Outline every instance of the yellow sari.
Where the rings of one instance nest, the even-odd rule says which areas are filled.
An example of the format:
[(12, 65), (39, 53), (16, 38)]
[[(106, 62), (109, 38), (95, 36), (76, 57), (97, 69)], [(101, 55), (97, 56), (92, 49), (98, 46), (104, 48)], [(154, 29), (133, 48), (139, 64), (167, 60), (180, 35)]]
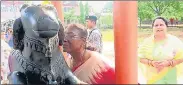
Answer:
[(158, 72), (157, 71), (154, 67), (150, 66), (140, 63), (140, 58), (146, 58), (152, 60), (165, 60), (174, 59), (174, 60), (178, 59), (182, 59), (183, 57), (183, 44), (179, 39), (172, 35), (168, 34), (167, 37), (167, 39), (159, 43), (154, 43), (154, 35), (153, 35), (145, 40), (139, 48), (138, 51), (138, 65), (143, 75), (147, 81), (147, 84), (173, 84), (177, 83), (177, 80), (181, 80), (183, 76), (183, 63), (179, 64), (174, 67), (165, 67), (162, 71)]

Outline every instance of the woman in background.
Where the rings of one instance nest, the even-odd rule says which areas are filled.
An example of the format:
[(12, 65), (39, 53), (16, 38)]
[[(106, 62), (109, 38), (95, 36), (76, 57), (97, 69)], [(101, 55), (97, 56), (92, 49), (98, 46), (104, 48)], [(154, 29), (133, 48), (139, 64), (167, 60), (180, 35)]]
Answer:
[(162, 17), (158, 17), (153, 21), (152, 25), (153, 29), (153, 35), (146, 39), (144, 41), (140, 47), (139, 46), (138, 53), (139, 57), (140, 65), (144, 74), (145, 75), (147, 80), (147, 84), (177, 84), (178, 77), (182, 76), (181, 70), (183, 70), (182, 64), (183, 60), (183, 44), (181, 40), (180, 40), (176, 37), (172, 35), (167, 33), (168, 22)]

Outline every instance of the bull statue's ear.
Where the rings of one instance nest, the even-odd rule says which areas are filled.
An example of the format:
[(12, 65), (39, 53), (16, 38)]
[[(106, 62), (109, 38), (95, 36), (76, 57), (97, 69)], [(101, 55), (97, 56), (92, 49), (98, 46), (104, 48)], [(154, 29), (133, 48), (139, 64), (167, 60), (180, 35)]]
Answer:
[(30, 5), (28, 4), (23, 4), (20, 9), (20, 12), (24, 9), (28, 7)]
[(64, 27), (60, 20), (58, 20), (60, 27), (58, 34), (59, 40), (59, 45), (62, 46), (63, 45), (64, 37), (65, 36), (64, 33)]
[(13, 26), (13, 48), (18, 50), (22, 51), (24, 46), (23, 39), (25, 33), (23, 27), (22, 23), (21, 18), (19, 18), (15, 20)]

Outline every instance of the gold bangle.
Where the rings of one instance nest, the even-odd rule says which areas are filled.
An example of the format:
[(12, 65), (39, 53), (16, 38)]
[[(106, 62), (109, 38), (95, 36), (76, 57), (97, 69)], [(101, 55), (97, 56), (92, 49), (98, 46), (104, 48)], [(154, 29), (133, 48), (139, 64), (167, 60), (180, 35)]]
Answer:
[(170, 64), (170, 66), (172, 66), (172, 62), (173, 61), (169, 60)]
[(148, 64), (150, 67), (150, 60), (148, 60)]
[(154, 67), (152, 63), (153, 59), (152, 61), (151, 59), (150, 64), (153, 68)]
[(166, 60), (170, 63), (169, 64), (168, 66), (171, 66), (171, 60)]
[(172, 68), (174, 65), (174, 61), (172, 59)]

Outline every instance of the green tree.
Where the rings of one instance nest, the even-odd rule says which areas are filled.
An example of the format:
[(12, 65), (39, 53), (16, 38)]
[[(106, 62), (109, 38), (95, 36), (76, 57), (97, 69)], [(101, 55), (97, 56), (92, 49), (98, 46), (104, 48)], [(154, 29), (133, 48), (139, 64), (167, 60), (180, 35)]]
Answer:
[(151, 1), (147, 2), (147, 6), (151, 9), (148, 9), (154, 11), (154, 12), (156, 15), (157, 16), (161, 16), (163, 13), (167, 11), (169, 7), (174, 5), (175, 4), (175, 0), (168, 0), (164, 1), (160, 0), (153, 0), (155, 1)]
[(85, 6), (84, 10), (85, 8), (85, 16), (89, 14), (89, 7), (88, 2), (86, 2)]
[(175, 1), (177, 2), (173, 2), (175, 3), (171, 5), (168, 9), (168, 10), (163, 13), (162, 16), (164, 16), (169, 19), (170, 18), (174, 18), (181, 19), (181, 18), (183, 15), (183, 2), (179, 1)]
[(113, 18), (112, 13), (108, 13), (110, 14), (103, 15), (101, 16), (99, 21), (100, 21), (101, 26), (104, 28), (112, 28), (113, 22)]
[(141, 25), (142, 21), (152, 19), (153, 15), (153, 11), (149, 10), (147, 6), (147, 2), (139, 1), (138, 2), (138, 15), (140, 26), (141, 28)]
[(110, 1), (106, 3), (104, 7), (104, 11), (107, 12), (112, 12), (113, 10), (113, 3), (114, 2)]
[(163, 1), (159, 0), (156, 0), (152, 1), (147, 1), (149, 2), (143, 1), (138, 1), (138, 15), (140, 23), (140, 26), (142, 21), (147, 19), (152, 20), (152, 18), (159, 16), (162, 16), (168, 19), (171, 18), (176, 18), (181, 19), (183, 14), (183, 2), (180, 1), (170, 0)]
[(69, 24), (71, 22), (69, 21), (77, 20), (77, 16), (74, 15), (75, 11), (74, 9), (70, 9), (68, 12), (64, 12), (64, 19), (68, 21)]
[(80, 23), (84, 24), (85, 22), (85, 11), (83, 3), (81, 1), (79, 2), (80, 10)]

